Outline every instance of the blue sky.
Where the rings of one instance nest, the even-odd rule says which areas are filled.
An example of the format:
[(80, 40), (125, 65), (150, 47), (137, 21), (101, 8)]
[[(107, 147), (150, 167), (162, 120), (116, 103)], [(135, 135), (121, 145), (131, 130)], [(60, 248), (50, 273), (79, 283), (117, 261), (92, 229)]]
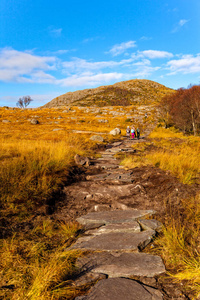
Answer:
[(100, 0), (81, 0), (0, 0), (0, 105), (16, 106), (17, 99), (22, 96), (29, 95), (33, 98), (32, 107), (41, 106), (57, 96), (67, 92), (104, 85), (112, 84), (119, 81), (133, 79), (149, 79), (160, 83), (172, 88), (186, 87), (190, 84), (200, 84), (200, 0)]

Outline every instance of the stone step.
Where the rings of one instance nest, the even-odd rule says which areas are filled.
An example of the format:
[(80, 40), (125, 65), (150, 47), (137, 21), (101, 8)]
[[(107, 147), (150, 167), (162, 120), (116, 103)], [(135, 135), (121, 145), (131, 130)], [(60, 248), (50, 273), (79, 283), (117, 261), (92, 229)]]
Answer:
[(81, 238), (80, 237), (77, 241), (70, 249), (79, 249), (99, 251), (106, 251), (111, 252), (115, 251), (120, 252), (133, 252), (133, 251), (137, 252), (140, 250), (144, 249), (152, 240), (153, 236), (155, 236), (155, 231), (153, 230), (148, 230), (136, 233), (124, 232), (113, 232), (105, 234), (103, 234), (95, 236), (85, 236)]
[(114, 278), (115, 277), (125, 277), (127, 278), (135, 276), (146, 277), (153, 277), (162, 274), (166, 271), (162, 259), (158, 256), (145, 253), (117, 253), (99, 252), (97, 253), (91, 253), (83, 257), (80, 257), (77, 261), (77, 266), (82, 272), (87, 273), (88, 271), (94, 273), (105, 274), (110, 277)]
[(105, 226), (102, 226), (102, 227), (96, 230), (91, 230), (87, 231), (87, 234), (96, 235), (97, 235), (114, 232), (129, 232), (133, 233), (136, 232), (140, 232), (141, 230), (141, 228), (138, 222), (136, 221), (129, 223), (109, 224)]
[(151, 210), (141, 210), (134, 209), (130, 210), (124, 210), (126, 211), (120, 210), (114, 211), (96, 212), (92, 212), (78, 218), (77, 219), (77, 223), (78, 221), (81, 225), (85, 225), (89, 223), (102, 223), (106, 224), (115, 223), (123, 223), (132, 222), (141, 218), (155, 214), (155, 211)]
[(75, 300), (130, 300), (162, 300), (163, 296), (161, 292), (156, 289), (147, 286), (139, 283), (134, 280), (123, 278), (110, 278), (101, 280), (90, 290), (89, 294), (84, 296), (76, 297)]

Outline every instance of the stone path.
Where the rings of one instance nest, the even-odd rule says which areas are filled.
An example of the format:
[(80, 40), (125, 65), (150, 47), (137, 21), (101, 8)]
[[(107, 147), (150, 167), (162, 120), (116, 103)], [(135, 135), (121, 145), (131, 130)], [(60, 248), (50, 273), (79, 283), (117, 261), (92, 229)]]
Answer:
[[(85, 230), (84, 235), (70, 248), (84, 250), (88, 254), (78, 259), (77, 266), (82, 272), (74, 284), (81, 285), (94, 283), (98, 281), (90, 290), (86, 295), (74, 299), (78, 300), (130, 300), (163, 300), (163, 295), (155, 286), (155, 277), (165, 272), (165, 267), (160, 257), (141, 252), (148, 244), (152, 242), (157, 232), (162, 231), (162, 224), (153, 218), (155, 211), (151, 210), (140, 210), (131, 208), (120, 202), (121, 198), (130, 197), (135, 188), (141, 188), (134, 185), (134, 175), (132, 171), (127, 171), (119, 167), (119, 162), (115, 157), (115, 153), (135, 153), (131, 146), (135, 141), (125, 139), (124, 141), (111, 144), (108, 149), (100, 153), (101, 157), (93, 161), (93, 165), (101, 172), (95, 175), (93, 174), (87, 176), (85, 181), (79, 182), (78, 189), (68, 187), (66, 193), (72, 197), (77, 197), (82, 201), (86, 199), (94, 202), (94, 210), (78, 218), (77, 221), (82, 224)], [(110, 205), (101, 203), (104, 198), (110, 199)]]

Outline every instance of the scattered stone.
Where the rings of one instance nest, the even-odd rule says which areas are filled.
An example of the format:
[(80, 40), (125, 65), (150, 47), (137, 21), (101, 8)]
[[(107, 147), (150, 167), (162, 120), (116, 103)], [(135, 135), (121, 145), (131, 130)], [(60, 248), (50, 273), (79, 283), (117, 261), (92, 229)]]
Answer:
[(10, 123), (12, 121), (8, 120), (4, 119), (3, 121), (2, 119), (2, 123)]
[[(132, 276), (148, 277), (152, 278), (153, 277), (161, 274), (165, 272), (166, 270), (161, 258), (158, 256), (145, 253), (121, 253), (123, 254), (115, 253), (101, 252), (99, 253), (92, 253), (84, 257), (79, 258), (77, 261), (77, 265), (80, 269), (84, 269), (85, 272), (89, 271), (102, 274), (101, 273), (105, 274), (112, 278), (117, 277), (134, 277)], [(149, 283), (151, 281), (145, 280)]]
[(30, 123), (33, 125), (35, 125), (39, 124), (39, 121), (36, 119), (31, 119)]
[(56, 128), (51, 131), (60, 131), (65, 129), (60, 128)]
[(126, 204), (121, 203), (117, 201), (113, 201), (113, 203), (111, 205), (113, 209), (128, 210), (130, 210), (130, 206), (129, 208)]
[(162, 293), (155, 289), (150, 288), (148, 289), (143, 285), (135, 281), (130, 279), (120, 278), (111, 278), (107, 279), (104, 279), (98, 282), (90, 291), (88, 295), (79, 297), (76, 297), (75, 300), (124, 300), (161, 300), (163, 299)]
[(78, 165), (86, 166), (87, 168), (90, 164), (90, 161), (88, 157), (84, 157), (79, 155), (80, 154), (76, 154), (74, 157), (75, 163)]
[(95, 141), (99, 142), (103, 142), (104, 140), (102, 136), (98, 135), (95, 135), (93, 136), (89, 139)]
[(108, 123), (108, 120), (106, 119), (100, 119), (99, 118), (98, 123)]
[(107, 204), (99, 204), (94, 206), (94, 210), (95, 212), (106, 211), (111, 210), (111, 206)]
[(118, 135), (121, 134), (121, 130), (118, 128), (116, 128), (112, 130), (111, 129), (110, 134), (116, 136), (114, 135)]
[(162, 231), (163, 224), (160, 222), (154, 219), (146, 220), (142, 219), (140, 220), (139, 221), (139, 222), (143, 230), (147, 230), (151, 229), (156, 231), (158, 232)]

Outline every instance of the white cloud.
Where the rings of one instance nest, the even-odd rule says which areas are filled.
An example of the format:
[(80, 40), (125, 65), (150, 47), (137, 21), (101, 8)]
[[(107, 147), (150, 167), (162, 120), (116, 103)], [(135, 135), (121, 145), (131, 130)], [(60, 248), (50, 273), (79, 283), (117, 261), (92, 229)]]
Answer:
[(109, 51), (108, 53), (110, 53), (114, 56), (116, 56), (122, 54), (128, 49), (136, 47), (136, 42), (134, 41), (130, 41), (126, 42), (122, 42), (124, 43), (114, 45)]
[(74, 57), (73, 60), (67, 62), (63, 62), (62, 65), (64, 68), (66, 72), (79, 72), (83, 70), (98, 70), (108, 68), (113, 68), (119, 66), (126, 66), (132, 62), (133, 62), (133, 59), (126, 59), (119, 61), (103, 61), (97, 62), (89, 61), (79, 58)]
[(190, 21), (191, 20), (181, 19), (178, 23), (174, 28), (172, 31), (172, 33), (175, 33), (179, 31), (184, 25)]
[(73, 75), (63, 79), (59, 80), (57, 80), (57, 84), (64, 86), (72, 86), (76, 87), (83, 86), (95, 86), (101, 84), (107, 84), (110, 82), (121, 79), (123, 75), (122, 73), (115, 73), (117, 72), (111, 73), (100, 73), (96, 74), (89, 72), (85, 73), (84, 73), (77, 75)]
[[(4, 48), (0, 50), (0, 81), (27, 82), (33, 82), (32, 77), (40, 71), (48, 70), (54, 70), (55, 68), (56, 58), (51, 56), (39, 56), (31, 54), (32, 53), (18, 51), (10, 48)], [(44, 79), (44, 71), (42, 75)], [(46, 74), (47, 78), (50, 75)]]
[(173, 54), (169, 52), (165, 51), (151, 50), (146, 50), (138, 53), (150, 59), (168, 58), (174, 57), (173, 56)]
[(151, 63), (148, 59), (144, 59), (142, 60), (137, 62), (132, 65), (136, 68), (135, 69), (134, 76), (137, 77), (145, 78), (149, 76), (156, 71), (160, 69), (160, 67), (153, 67), (152, 68)]
[(192, 55), (183, 55), (182, 58), (176, 60), (172, 60), (167, 63), (167, 66), (170, 71), (170, 73), (168, 74), (173, 75), (179, 73), (187, 74), (194, 73), (199, 73), (200, 71), (200, 54), (196, 54), (198, 55), (196, 57)]

